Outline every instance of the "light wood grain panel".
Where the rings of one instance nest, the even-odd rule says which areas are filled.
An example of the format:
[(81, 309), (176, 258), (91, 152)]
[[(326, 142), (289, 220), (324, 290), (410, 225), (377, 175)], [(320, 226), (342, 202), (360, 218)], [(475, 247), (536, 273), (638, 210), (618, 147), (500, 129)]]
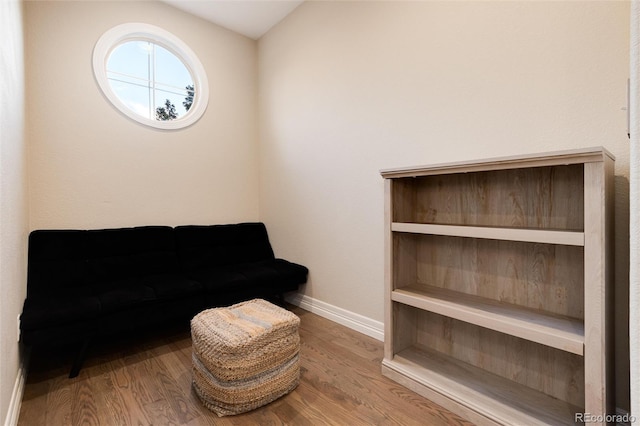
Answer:
[[(395, 271), (393, 264), (395, 256), (394, 243), (391, 227), (393, 220), (392, 216), (393, 194), (394, 189), (392, 180), (386, 179), (384, 182), (384, 294), (388, 294), (393, 290), (394, 280), (394, 276), (393, 271)], [(392, 329), (393, 325), (391, 301), (385, 297), (384, 300), (384, 332), (385, 336), (391, 336), (393, 332)], [(391, 339), (385, 339), (384, 344), (384, 357), (390, 359), (393, 357), (393, 347)]]
[[(392, 360), (383, 360), (382, 365), (382, 374), (411, 390), (438, 404), (447, 409), (454, 411), (478, 426), (498, 426), (504, 424), (495, 420), (495, 415), (483, 415), (476, 410), (468, 406), (454, 394), (455, 388), (450, 388), (446, 386), (435, 386), (431, 380), (425, 380), (424, 373), (425, 369), (420, 363), (426, 361), (424, 357), (420, 358), (415, 361), (406, 359), (410, 349)], [(428, 362), (427, 366), (432, 365)]]
[(604, 385), (605, 389), (607, 413), (616, 413), (615, 398), (615, 371), (614, 367), (615, 361), (615, 311), (616, 307), (615, 300), (615, 206), (615, 159), (607, 156), (604, 160), (604, 185), (605, 189), (604, 200), (605, 210), (604, 231), (604, 276), (605, 296), (604, 309), (606, 337), (603, 350), (607, 354), (604, 360), (606, 376)]
[(418, 319), (416, 315), (418, 313), (414, 310), (410, 310), (401, 305), (396, 303), (392, 303), (393, 322), (394, 326), (393, 333), (391, 338), (393, 346), (393, 353), (392, 355), (408, 347), (415, 345), (416, 341), (416, 336), (417, 330), (415, 324)]
[(507, 303), (580, 319), (584, 318), (583, 301), (584, 295), (582, 281), (584, 272), (583, 265), (583, 248), (579, 247), (451, 237), (415, 235), (412, 243), (417, 244), (417, 284), (431, 285)]
[(420, 286), (395, 290), (391, 296), (391, 300), (407, 305), (469, 323), (534, 342), (579, 355), (584, 355), (584, 328), (582, 320), (578, 320), (562, 316), (543, 314), (538, 310), (525, 309), (520, 306), (497, 302), (484, 298), (464, 294), (432, 286)]
[[(583, 181), (582, 165), (565, 166), (443, 175), (415, 178), (417, 211), (416, 222), (421, 223), (540, 229), (583, 230)], [(395, 220), (399, 222), (410, 222), (410, 220)]]
[(523, 168), (531, 168), (568, 165), (607, 161), (615, 159), (613, 155), (602, 147), (592, 147), (579, 149), (503, 157), (499, 157), (486, 159), (418, 166), (384, 169), (379, 172), (385, 178), (400, 178), (447, 174), (477, 172), (482, 171), (503, 170)]
[(581, 412), (581, 408), (492, 374), (468, 364), (443, 356), (432, 350), (415, 348), (409, 348), (396, 356), (392, 362), (384, 362), (383, 371), (390, 376), (436, 400), (445, 406), (451, 406), (462, 411), (478, 424), (503, 424), (526, 425), (553, 424), (573, 425), (575, 412)]
[(391, 223), (391, 230), (396, 232), (432, 235), (451, 236), (472, 238), (491, 239), (509, 241), (516, 241), (549, 244), (584, 246), (584, 233), (576, 231), (567, 231), (509, 228), (484, 227), (428, 224), (397, 222)]
[(577, 355), (562, 351), (483, 328), (428, 312), (418, 311), (417, 347), (433, 350), (530, 388), (578, 406), (584, 406), (584, 385), (575, 385), (584, 383), (584, 369), (582, 357)]
[(393, 259), (390, 260), (394, 268), (390, 271), (391, 277), (390, 291), (396, 288), (402, 287), (414, 283), (418, 280), (417, 275), (418, 268), (417, 263), (417, 247), (419, 240), (415, 235), (399, 233), (393, 233), (391, 238), (392, 240)]
[(607, 190), (607, 186), (612, 179), (613, 162), (589, 164), (585, 166), (585, 243), (585, 317), (585, 340), (588, 348), (585, 354), (585, 366), (587, 373), (586, 400), (586, 409), (590, 412), (601, 414), (612, 413), (611, 386), (607, 386), (612, 380), (607, 376), (611, 374), (610, 361), (612, 350), (612, 336), (609, 332), (611, 325), (611, 312), (606, 300), (611, 300), (612, 272), (613, 264), (606, 258), (613, 248), (611, 242), (612, 224), (607, 214), (611, 214), (612, 204), (612, 193)]
[(412, 178), (405, 179), (387, 180), (387, 181), (391, 187), (390, 202), (391, 200), (390, 209), (391, 215), (390, 217), (391, 221), (412, 222), (416, 220), (416, 200), (417, 195), (415, 186), (416, 180)]

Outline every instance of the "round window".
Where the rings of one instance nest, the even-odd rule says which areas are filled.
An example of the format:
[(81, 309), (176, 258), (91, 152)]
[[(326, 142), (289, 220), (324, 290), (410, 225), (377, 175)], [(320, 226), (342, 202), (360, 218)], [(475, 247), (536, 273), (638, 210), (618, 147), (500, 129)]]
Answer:
[(96, 79), (103, 93), (114, 106), (128, 117), (140, 123), (160, 129), (178, 129), (191, 125), (199, 119), (206, 109), (208, 98), (208, 85), (203, 66), (189, 47), (173, 35), (162, 29), (148, 24), (130, 23), (117, 26), (106, 32), (97, 42), (93, 54), (93, 66)]

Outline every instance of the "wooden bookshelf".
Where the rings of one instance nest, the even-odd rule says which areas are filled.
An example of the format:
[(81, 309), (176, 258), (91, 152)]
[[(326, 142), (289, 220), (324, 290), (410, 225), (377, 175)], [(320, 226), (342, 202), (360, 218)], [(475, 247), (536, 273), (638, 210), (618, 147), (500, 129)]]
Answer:
[(382, 373), (479, 424), (574, 424), (575, 413), (611, 414), (611, 332), (612, 236), (613, 156), (601, 147), (570, 151), (437, 165), (382, 170), (385, 181), (385, 354)]

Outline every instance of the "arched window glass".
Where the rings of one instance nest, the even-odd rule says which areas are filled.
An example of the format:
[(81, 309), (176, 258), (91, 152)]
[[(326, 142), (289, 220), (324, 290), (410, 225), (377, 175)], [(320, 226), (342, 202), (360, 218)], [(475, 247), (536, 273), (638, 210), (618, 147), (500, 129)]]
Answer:
[(203, 67), (189, 48), (174, 36), (159, 28), (144, 24), (124, 24), (107, 31), (98, 42), (94, 51), (94, 71), (98, 82), (105, 96), (122, 112), (129, 117), (139, 122), (153, 127), (165, 129), (176, 129), (193, 124), (205, 111), (208, 98), (208, 87)]

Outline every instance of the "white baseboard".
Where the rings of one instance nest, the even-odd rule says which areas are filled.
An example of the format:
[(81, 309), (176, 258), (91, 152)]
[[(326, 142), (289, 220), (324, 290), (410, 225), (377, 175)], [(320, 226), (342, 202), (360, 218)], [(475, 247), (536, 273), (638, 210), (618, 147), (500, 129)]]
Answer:
[(23, 362), (21, 362), (17, 375), (12, 394), (4, 424), (6, 426), (16, 426), (18, 422), (20, 410), (26, 382), (26, 369)]
[(341, 308), (299, 293), (294, 293), (285, 297), (286, 301), (301, 308), (345, 326), (349, 328), (381, 341), (384, 341), (384, 323)]

